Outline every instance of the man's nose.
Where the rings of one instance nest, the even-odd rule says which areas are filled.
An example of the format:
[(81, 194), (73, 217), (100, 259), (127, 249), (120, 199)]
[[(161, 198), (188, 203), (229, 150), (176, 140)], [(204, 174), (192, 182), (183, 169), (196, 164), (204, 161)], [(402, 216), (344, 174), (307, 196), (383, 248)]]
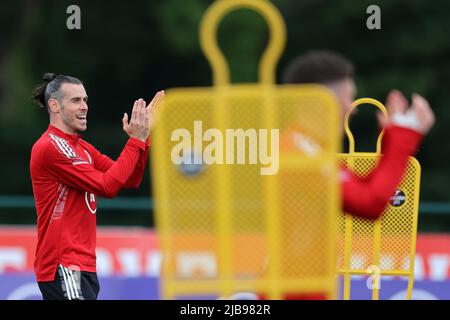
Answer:
[(79, 108), (83, 111), (87, 111), (88, 110), (88, 106), (87, 103), (83, 101), (81, 105), (81, 108)]

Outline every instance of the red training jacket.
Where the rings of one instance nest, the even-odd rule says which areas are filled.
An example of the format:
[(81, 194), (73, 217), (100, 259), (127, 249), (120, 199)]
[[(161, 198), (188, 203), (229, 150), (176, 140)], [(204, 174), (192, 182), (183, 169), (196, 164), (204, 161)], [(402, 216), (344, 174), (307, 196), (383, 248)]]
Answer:
[(38, 239), (35, 256), (34, 268), (38, 281), (53, 281), (58, 264), (81, 271), (96, 272), (96, 213), (97, 207), (96, 196), (111, 198), (115, 197), (121, 188), (136, 188), (140, 185), (147, 161), (149, 144), (134, 138), (129, 138), (118, 159), (114, 161), (107, 156), (100, 153), (97, 149), (77, 135), (66, 134), (50, 124), (47, 130), (33, 146), (31, 153), (30, 170), (37, 214)]
[(391, 126), (385, 130), (385, 134), (382, 141), (382, 156), (376, 167), (369, 175), (364, 178), (358, 177), (350, 170), (343, 168), (341, 174), (341, 182), (343, 193), (343, 208), (346, 213), (371, 219), (375, 219), (379, 217), (390, 199), (393, 195), (405, 172), (409, 156), (414, 156), (423, 137), (419, 132), (410, 129), (397, 126)]

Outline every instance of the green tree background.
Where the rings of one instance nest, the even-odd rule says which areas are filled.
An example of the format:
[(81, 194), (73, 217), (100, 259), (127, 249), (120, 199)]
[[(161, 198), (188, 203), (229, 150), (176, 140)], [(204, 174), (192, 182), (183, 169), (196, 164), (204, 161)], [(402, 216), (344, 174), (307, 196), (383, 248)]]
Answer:
[[(0, 196), (32, 195), (29, 171), (29, 158), (31, 146), (48, 125), (48, 114), (31, 101), (31, 93), (45, 71), (73, 75), (83, 80), (89, 95), (89, 128), (84, 137), (105, 153), (114, 157), (118, 155), (126, 139), (121, 128), (122, 113), (130, 110), (134, 99), (141, 97), (148, 101), (157, 90), (178, 87), (211, 86), (211, 70), (200, 48), (198, 36), (199, 23), (204, 12), (213, 1), (199, 0), (178, 0), (90, 1), (23, 0), (0, 3), (0, 142), (2, 146)], [(436, 114), (437, 121), (417, 156), (422, 165), (421, 201), (450, 201), (450, 172), (448, 168), (450, 153), (448, 138), (450, 119), (450, 104), (447, 85), (450, 81), (450, 43), (448, 39), (450, 2), (443, 0), (385, 0), (375, 1), (357, 0), (273, 0), (285, 19), (288, 33), (287, 45), (278, 67), (278, 79), (289, 61), (299, 54), (312, 49), (327, 49), (339, 51), (353, 61), (357, 68), (358, 97), (372, 97), (383, 101), (390, 89), (397, 88), (409, 95), (416, 91), (428, 98)], [(226, 17), (219, 27), (219, 43), (230, 64), (233, 82), (255, 82), (257, 78), (257, 64), (267, 42), (267, 28), (263, 19), (257, 14), (248, 10), (240, 10)], [(358, 137), (358, 149), (373, 150), (378, 127), (372, 110), (363, 110), (352, 123), (352, 128)], [(147, 213), (130, 213), (118, 210), (115, 214), (99, 215), (99, 224), (123, 224), (152, 225)], [(34, 210), (8, 210), (0, 210), (0, 223), (35, 223)], [(366, 26), (367, 6), (377, 4), (381, 9), (381, 30), (368, 30)], [(76, 3), (81, 9), (81, 30), (68, 30), (66, 7)], [(450, 230), (449, 220), (437, 216), (418, 224), (423, 228), (431, 230)], [(147, 196), (152, 193), (148, 169), (139, 191), (122, 191), (120, 196)]]

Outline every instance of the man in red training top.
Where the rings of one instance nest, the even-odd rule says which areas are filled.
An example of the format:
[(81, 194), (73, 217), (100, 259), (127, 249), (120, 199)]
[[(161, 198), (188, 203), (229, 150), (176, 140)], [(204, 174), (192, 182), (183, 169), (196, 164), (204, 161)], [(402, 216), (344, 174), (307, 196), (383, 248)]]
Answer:
[[(360, 177), (347, 168), (341, 167), (340, 177), (342, 192), (342, 203), (343, 209), (346, 213), (370, 219), (376, 219), (380, 216), (403, 176), (407, 166), (409, 156), (414, 156), (423, 138), (434, 125), (434, 115), (427, 101), (418, 94), (413, 94), (411, 106), (401, 92), (392, 89), (387, 98), (386, 105), (388, 113), (387, 118), (378, 113), (379, 124), (386, 130), (382, 142), (382, 157), (370, 174), (364, 177)], [(340, 108), (342, 128), (343, 132), (345, 114), (350, 110), (356, 95), (356, 88), (354, 80), (354, 69), (353, 64), (339, 54), (327, 51), (313, 51), (297, 57), (288, 67), (283, 76), (283, 82), (287, 84), (299, 84), (314, 83), (324, 85), (333, 92)], [(299, 128), (293, 126), (280, 137), (280, 149), (285, 150), (297, 150), (304, 153), (319, 152), (322, 145), (312, 137), (306, 137)], [(323, 299), (324, 295), (320, 293), (314, 294), (296, 294), (292, 292), (284, 295), (285, 299)]]
[[(378, 119), (385, 132), (382, 142), (382, 157), (372, 172), (364, 178), (359, 177), (345, 167), (341, 169), (341, 183), (343, 194), (343, 210), (347, 213), (371, 219), (375, 219), (379, 217), (401, 180), (406, 168), (409, 156), (413, 156), (416, 152), (422, 139), (432, 127), (435, 120), (434, 115), (427, 101), (421, 95), (413, 94), (411, 106), (401, 92), (392, 89), (387, 98), (386, 105), (388, 113), (387, 119), (379, 112)], [(324, 85), (333, 92), (341, 109), (343, 128), (345, 114), (349, 111), (356, 95), (356, 87), (353, 79), (354, 67), (349, 61), (339, 54), (327, 51), (312, 51), (295, 59), (288, 67), (284, 75), (283, 82), (287, 84), (316, 83)]]
[(123, 119), (123, 129), (129, 138), (116, 162), (100, 153), (94, 146), (83, 140), (80, 134), (87, 129), (88, 97), (81, 81), (75, 78), (62, 75), (44, 74), (44, 83), (35, 89), (34, 98), (43, 107), (47, 108), (50, 118), (50, 123), (48, 128), (33, 146), (31, 153), (30, 169), (37, 214), (38, 240), (36, 250), (34, 266), (38, 284), (44, 300), (51, 299), (93, 299), (97, 299), (99, 287), (96, 271), (96, 197), (101, 196), (109, 198), (115, 197), (121, 188), (136, 188), (140, 185), (147, 161), (150, 143), (149, 134), (155, 115), (154, 110), (159, 99), (165, 95), (163, 91), (158, 92), (147, 107), (143, 99), (135, 100), (130, 119), (125, 112)]

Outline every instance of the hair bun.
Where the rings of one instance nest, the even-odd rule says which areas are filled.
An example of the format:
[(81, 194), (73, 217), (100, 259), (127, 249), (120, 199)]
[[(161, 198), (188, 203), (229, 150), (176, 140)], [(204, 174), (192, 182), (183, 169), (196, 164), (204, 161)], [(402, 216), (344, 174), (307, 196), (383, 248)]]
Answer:
[(43, 76), (43, 80), (49, 82), (56, 78), (56, 74), (52, 73), (45, 73)]

